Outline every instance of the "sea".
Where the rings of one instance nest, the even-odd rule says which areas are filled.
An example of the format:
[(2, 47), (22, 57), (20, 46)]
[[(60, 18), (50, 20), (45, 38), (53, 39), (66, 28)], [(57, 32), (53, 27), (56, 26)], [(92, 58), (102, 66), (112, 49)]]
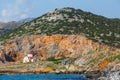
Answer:
[(20, 74), (12, 75), (8, 74), (10, 75), (0, 75), (0, 80), (87, 80), (87, 78), (85, 78), (85, 76), (78, 74)]

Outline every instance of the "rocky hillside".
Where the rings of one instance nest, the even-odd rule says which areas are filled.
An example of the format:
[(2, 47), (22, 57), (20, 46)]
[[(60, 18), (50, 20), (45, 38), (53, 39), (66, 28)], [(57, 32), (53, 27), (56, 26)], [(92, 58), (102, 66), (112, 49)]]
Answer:
[[(106, 68), (109, 64), (113, 62), (117, 64), (120, 59), (120, 49), (114, 48), (104, 45), (99, 44), (94, 42), (83, 36), (77, 35), (63, 35), (45, 36), (41, 36), (35, 35), (33, 36), (28, 36), (20, 38), (15, 39), (7, 43), (6, 44), (3, 49), (0, 49), (0, 60), (3, 62), (7, 62), (5, 61), (11, 62), (13, 61), (18, 62), (22, 62), (24, 56), (30, 52), (30, 51), (34, 52), (34, 53), (39, 59), (40, 60), (53, 60), (54, 63), (54, 60), (57, 61), (57, 59), (63, 59), (62, 61), (55, 62), (57, 63), (66, 64), (75, 65), (79, 67), (78, 69), (85, 70), (95, 70), (101, 69), (101, 70)], [(64, 58), (65, 59), (65, 63), (64, 63)], [(67, 58), (67, 62), (66, 60)]]
[(21, 36), (28, 35), (34, 35), (38, 34), (45, 35), (62, 34), (79, 34), (87, 37), (92, 40), (96, 42), (103, 43), (111, 46), (120, 47), (120, 20), (118, 19), (111, 19), (101, 16), (96, 15), (89, 12), (86, 12), (79, 9), (69, 8), (65, 8), (61, 9), (56, 9), (52, 12), (47, 13), (42, 16), (39, 17), (30, 22), (26, 23), (20, 27), (3, 36), (0, 40), (3, 41), (10, 39), (13, 39)]

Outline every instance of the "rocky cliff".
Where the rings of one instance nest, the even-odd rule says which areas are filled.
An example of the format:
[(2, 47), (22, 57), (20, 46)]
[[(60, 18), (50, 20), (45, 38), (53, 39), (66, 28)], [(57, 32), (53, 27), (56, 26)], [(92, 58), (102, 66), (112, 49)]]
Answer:
[(105, 69), (109, 64), (110, 63), (116, 60), (119, 60), (120, 58), (119, 53), (120, 49), (112, 47), (106, 46), (108, 45), (99, 44), (83, 36), (77, 35), (62, 35), (44, 36), (36, 35), (33, 35), (29, 36), (23, 36), (25, 37), (15, 39), (6, 43), (2, 49), (0, 49), (0, 58), (2, 62), (7, 62), (5, 61), (14, 62), (22, 62), (24, 56), (30, 52), (31, 51), (33, 51), (35, 55), (40, 59), (38, 60), (46, 60), (50, 58), (52, 58), (59, 59), (64, 57), (74, 59), (70, 64), (72, 64), (76, 65), (80, 67), (86, 66), (86, 68), (88, 68)]

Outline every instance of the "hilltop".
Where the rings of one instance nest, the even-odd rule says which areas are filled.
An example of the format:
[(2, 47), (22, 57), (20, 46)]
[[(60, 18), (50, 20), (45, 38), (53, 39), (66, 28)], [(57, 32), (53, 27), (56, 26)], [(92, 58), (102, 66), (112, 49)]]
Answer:
[(104, 43), (111, 46), (120, 47), (120, 30), (119, 32), (120, 26), (120, 20), (118, 19), (110, 19), (102, 16), (96, 15), (92, 13), (83, 11), (79, 9), (69, 8), (63, 8), (61, 9), (56, 9), (52, 12), (49, 12), (35, 19), (30, 22), (28, 22), (24, 24), (20, 27), (15, 29), (9, 33), (3, 36), (0, 40), (2, 41), (10, 39), (15, 39), (13, 38), (20, 37), (26, 35), (45, 35), (62, 34), (70, 34), (68, 35), (74, 34), (78, 34), (83, 35), (96, 42), (103, 43)]

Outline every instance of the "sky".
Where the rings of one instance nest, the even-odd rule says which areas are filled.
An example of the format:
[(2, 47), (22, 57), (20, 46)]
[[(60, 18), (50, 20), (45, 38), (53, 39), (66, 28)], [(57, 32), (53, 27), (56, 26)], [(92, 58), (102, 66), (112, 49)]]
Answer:
[(54, 11), (54, 9), (58, 8), (71, 7), (76, 9), (80, 9), (85, 11), (90, 12), (95, 14), (104, 16), (110, 18), (120, 18), (120, 0), (0, 0), (0, 21), (5, 22), (12, 21), (16, 21), (27, 18), (35, 18), (40, 16), (48, 12), (53, 11)]

